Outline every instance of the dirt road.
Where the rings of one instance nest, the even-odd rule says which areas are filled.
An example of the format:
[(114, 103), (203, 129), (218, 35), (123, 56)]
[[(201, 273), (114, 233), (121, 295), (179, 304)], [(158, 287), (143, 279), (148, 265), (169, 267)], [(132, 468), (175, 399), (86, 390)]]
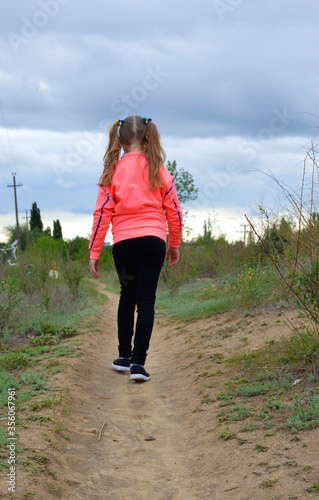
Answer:
[[(76, 393), (70, 410), (72, 426), (68, 425), (72, 438), (72, 449), (67, 456), (63, 467), (69, 486), (68, 491), (64, 490), (63, 498), (124, 500), (156, 499), (160, 500), (179, 499), (213, 498), (213, 479), (209, 477), (209, 484), (203, 484), (202, 479), (194, 475), (194, 463), (200, 459), (200, 451), (189, 437), (189, 413), (188, 398), (185, 392), (188, 385), (184, 383), (183, 376), (174, 369), (178, 362), (176, 353), (163, 351), (164, 336), (158, 334), (159, 327), (155, 327), (147, 368), (151, 375), (151, 381), (144, 383), (137, 383), (129, 380), (129, 374), (116, 372), (110, 368), (112, 359), (117, 356), (116, 317), (118, 297), (107, 292), (109, 300), (104, 318), (105, 334), (99, 336), (97, 349), (93, 347), (78, 375)], [(98, 434), (104, 422), (106, 422), (100, 440)]]
[[(231, 376), (220, 359), (248, 349), (253, 350), (285, 333), (277, 310), (246, 320), (233, 311), (191, 324), (172, 323), (166, 318), (156, 322), (146, 367), (152, 376), (150, 382), (140, 383), (130, 381), (128, 373), (120, 373), (111, 369), (112, 360), (117, 356), (116, 320), (118, 296), (104, 291), (108, 299), (100, 317), (86, 329), (93, 332), (97, 325), (101, 328), (91, 336), (86, 334), (75, 338), (81, 340), (85, 355), (77, 359), (77, 369), (57, 375), (59, 385), (70, 387), (70, 399), (64, 407), (40, 412), (51, 416), (51, 421), (44, 424), (35, 423), (21, 429), (19, 437), (20, 444), (32, 446), (37, 454), (49, 457), (50, 466), (57, 474), (37, 474), (18, 466), (18, 494), (13, 498), (26, 498), (22, 493), (33, 492), (38, 499), (92, 500), (285, 500), (309, 498), (305, 488), (317, 480), (319, 459), (317, 451), (319, 442), (316, 430), (303, 432), (301, 437), (294, 436), (288, 431), (280, 431), (280, 420), (275, 426), (277, 430), (265, 438), (265, 430), (259, 422), (253, 432), (240, 432), (240, 422), (225, 426), (230, 433), (235, 430), (237, 439), (222, 440), (219, 433), (226, 428), (219, 425), (216, 416), (220, 410), (217, 396)], [(65, 439), (62, 432), (55, 434), (53, 429), (61, 420), (71, 439)], [(219, 335), (227, 328), (232, 330), (232, 335)], [(0, 497), (9, 497), (2, 491)]]

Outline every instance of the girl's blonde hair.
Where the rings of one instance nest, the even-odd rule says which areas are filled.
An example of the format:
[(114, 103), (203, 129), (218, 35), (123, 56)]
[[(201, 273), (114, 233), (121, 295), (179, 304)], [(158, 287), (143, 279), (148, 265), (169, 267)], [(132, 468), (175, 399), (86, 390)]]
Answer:
[(104, 169), (99, 181), (99, 186), (105, 187), (111, 184), (116, 165), (119, 160), (121, 148), (129, 146), (135, 142), (140, 142), (142, 146), (142, 153), (146, 158), (146, 163), (143, 170), (143, 175), (146, 167), (148, 166), (149, 175), (148, 176), (149, 180), (148, 185), (149, 190), (163, 186), (163, 180), (161, 172), (161, 167), (165, 161), (165, 153), (161, 145), (159, 133), (155, 124), (148, 118), (143, 118), (140, 116), (129, 116), (122, 120), (118, 120), (110, 127), (109, 134), (109, 143), (103, 159), (104, 161)]

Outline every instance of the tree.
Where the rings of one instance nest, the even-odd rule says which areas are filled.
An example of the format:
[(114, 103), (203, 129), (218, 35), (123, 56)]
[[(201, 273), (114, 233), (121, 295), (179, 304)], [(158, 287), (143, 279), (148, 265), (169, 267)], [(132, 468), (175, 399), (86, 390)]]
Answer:
[(282, 217), (279, 223), (275, 221), (269, 224), (268, 225), (265, 232), (264, 241), (265, 245), (275, 251), (280, 255), (283, 255), (284, 251), (291, 243), (293, 238), (294, 232), (294, 225), (292, 220), (285, 219), (285, 217)]
[(49, 225), (43, 232), (43, 234), (45, 234), (49, 236), (52, 236), (51, 232), (51, 228)]
[(181, 204), (191, 200), (195, 200), (198, 195), (198, 190), (199, 189), (195, 188), (193, 176), (188, 172), (183, 169), (184, 168), (177, 169), (176, 161), (171, 162), (169, 160), (166, 167), (174, 179), (175, 185), (179, 200)]
[[(21, 246), (21, 250), (24, 251), (26, 247), (28, 242), (28, 238), (27, 237), (28, 235), (27, 230), (28, 232), (27, 225), (22, 223), (19, 227), (20, 240)], [(4, 231), (8, 239), (8, 240), (7, 244), (10, 245), (15, 241), (17, 240), (17, 230), (16, 225), (12, 226), (5, 226)]]
[(62, 239), (62, 230), (61, 225), (59, 219), (55, 220), (57, 221), (53, 221), (53, 238), (57, 240), (58, 239)]
[(41, 218), (40, 210), (37, 206), (37, 202), (34, 202), (31, 209), (30, 214), (30, 227), (31, 231), (36, 232), (42, 233), (43, 231), (43, 224)]

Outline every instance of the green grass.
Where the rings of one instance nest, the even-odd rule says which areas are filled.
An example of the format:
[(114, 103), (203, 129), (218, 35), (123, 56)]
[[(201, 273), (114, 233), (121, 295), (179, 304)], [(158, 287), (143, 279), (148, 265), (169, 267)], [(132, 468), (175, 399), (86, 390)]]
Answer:
[(40, 401), (34, 402), (32, 402), (30, 406), (33, 411), (38, 411), (44, 408), (52, 408), (62, 403), (63, 397), (62, 392), (60, 392), (60, 396), (57, 398), (55, 393), (52, 397), (48, 397)]
[(74, 352), (78, 350), (78, 348), (72, 345), (69, 345), (61, 344), (59, 345), (54, 347), (52, 351), (54, 356), (60, 357), (61, 356), (69, 356), (73, 354)]
[(103, 296), (97, 291), (95, 283), (90, 280), (84, 280), (80, 288), (81, 296), (75, 300), (66, 299), (60, 306), (50, 308), (46, 311), (37, 304), (24, 309), (24, 315), (16, 318), (12, 324), (13, 328), (21, 333), (33, 333), (37, 336), (49, 335), (53, 336), (56, 335), (63, 338), (74, 336), (79, 332), (77, 326), (82, 319), (98, 311), (103, 303), (107, 302), (107, 297)]
[(319, 426), (319, 394), (313, 393), (315, 391), (311, 390), (304, 394), (296, 396), (291, 404), (290, 409), (291, 414), (287, 421), (288, 425), (294, 433), (300, 430), (305, 429), (310, 429)]
[(4, 353), (0, 353), (0, 370), (5, 370), (10, 371), (18, 369), (27, 367), (31, 364), (31, 360), (30, 356), (22, 352), (16, 351), (9, 351)]
[(20, 385), (18, 380), (11, 374), (6, 371), (2, 371), (1, 373), (0, 371), (0, 408), (2, 408), (7, 405), (8, 399), (8, 388), (11, 388), (18, 389), (19, 385)]
[(24, 384), (31, 385), (32, 390), (38, 390), (42, 389), (46, 387), (46, 374), (42, 372), (38, 372), (33, 370), (30, 370), (20, 375), (20, 381)]
[(235, 291), (231, 293), (225, 293), (225, 281), (219, 280), (214, 280), (214, 288), (212, 285), (208, 294), (207, 288), (208, 286), (206, 282), (202, 283), (194, 282), (182, 285), (178, 292), (173, 295), (164, 286), (158, 288), (156, 306), (159, 315), (170, 315), (179, 319), (187, 321), (194, 321), (202, 318), (206, 318), (219, 313), (225, 312), (236, 306), (237, 295)]

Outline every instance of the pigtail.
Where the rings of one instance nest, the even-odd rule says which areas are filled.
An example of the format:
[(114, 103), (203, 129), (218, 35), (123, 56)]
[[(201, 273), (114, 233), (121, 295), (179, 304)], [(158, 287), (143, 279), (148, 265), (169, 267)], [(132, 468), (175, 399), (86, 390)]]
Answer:
[(159, 188), (163, 186), (163, 179), (161, 171), (161, 167), (163, 166), (166, 157), (165, 152), (161, 145), (160, 135), (156, 126), (150, 118), (144, 118), (146, 125), (145, 138), (143, 146), (143, 152), (147, 159), (147, 164), (149, 168), (149, 189)]
[(119, 120), (110, 127), (109, 134), (109, 140), (108, 147), (103, 158), (104, 164), (104, 169), (99, 181), (99, 186), (103, 187), (107, 186), (111, 184), (116, 164), (119, 160), (120, 153), (121, 149), (121, 144), (118, 132), (119, 127), (123, 125), (123, 120)]

